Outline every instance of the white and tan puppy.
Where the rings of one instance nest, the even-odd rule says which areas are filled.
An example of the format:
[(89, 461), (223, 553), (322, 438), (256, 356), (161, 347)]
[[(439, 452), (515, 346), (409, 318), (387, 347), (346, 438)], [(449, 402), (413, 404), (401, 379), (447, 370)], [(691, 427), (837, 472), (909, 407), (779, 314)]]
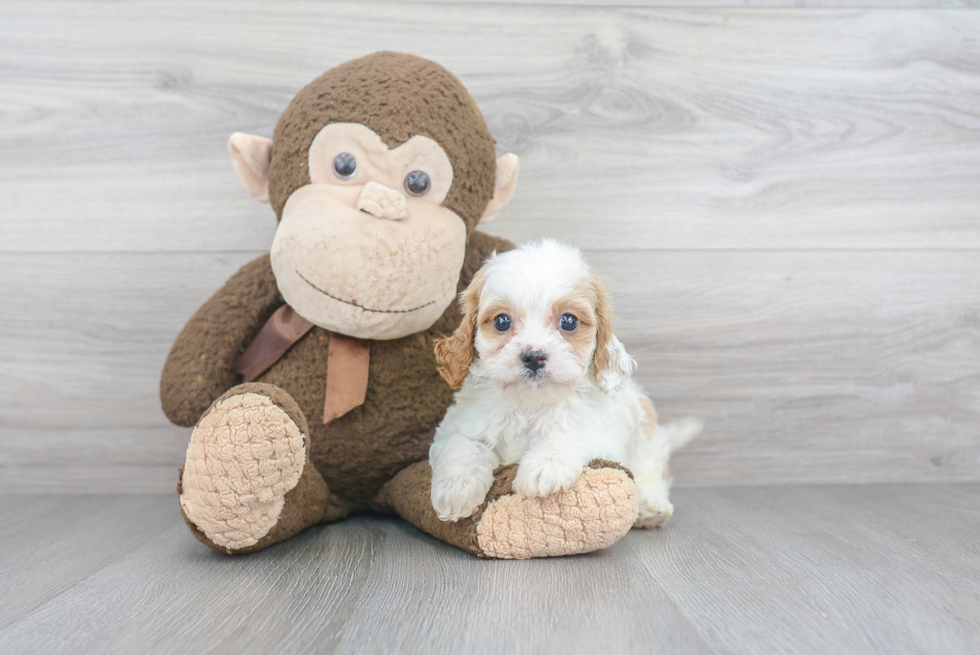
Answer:
[(578, 249), (547, 239), (490, 257), (460, 298), (465, 317), (454, 335), (436, 342), (436, 354), (442, 376), (458, 391), (454, 402), (437, 430), (428, 456), (432, 469), (431, 498), (439, 518), (451, 522), (470, 515), (483, 503), (498, 465), (519, 463), (514, 489), (530, 496), (543, 496), (570, 489), (590, 461), (597, 458), (620, 462), (632, 471), (639, 495), (639, 517), (634, 527), (658, 527), (672, 514), (667, 466), (670, 453), (695, 436), (702, 429), (699, 421), (690, 419), (659, 427), (653, 405), (631, 378), (637, 364), (612, 332), (610, 300), (594, 271), (588, 267)]

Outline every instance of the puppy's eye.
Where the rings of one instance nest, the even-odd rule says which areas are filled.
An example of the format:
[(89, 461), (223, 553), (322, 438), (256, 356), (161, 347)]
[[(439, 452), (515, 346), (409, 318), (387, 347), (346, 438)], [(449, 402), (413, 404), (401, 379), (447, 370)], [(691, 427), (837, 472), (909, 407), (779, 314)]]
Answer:
[(428, 174), (420, 170), (416, 170), (409, 173), (405, 178), (404, 185), (409, 194), (413, 196), (421, 196), (429, 191), (431, 184), (430, 178)]
[(500, 314), (494, 318), (494, 328), (499, 332), (504, 332), (510, 329), (511, 325), (511, 319), (508, 315), (504, 314)]
[(560, 318), (560, 326), (562, 330), (570, 332), (575, 330), (578, 326), (578, 319), (574, 315), (565, 313)]
[(334, 161), (334, 168), (337, 175), (342, 179), (350, 179), (355, 174), (357, 166), (356, 158), (351, 154), (346, 152), (337, 155)]

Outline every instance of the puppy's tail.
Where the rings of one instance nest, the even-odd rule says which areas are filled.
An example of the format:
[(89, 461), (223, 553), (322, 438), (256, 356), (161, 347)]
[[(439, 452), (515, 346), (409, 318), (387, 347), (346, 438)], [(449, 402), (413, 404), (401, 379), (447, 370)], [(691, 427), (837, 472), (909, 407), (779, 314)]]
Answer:
[(703, 421), (697, 418), (690, 417), (680, 419), (659, 425), (657, 429), (662, 430), (668, 444), (670, 453), (676, 451), (685, 446), (702, 432), (704, 425)]

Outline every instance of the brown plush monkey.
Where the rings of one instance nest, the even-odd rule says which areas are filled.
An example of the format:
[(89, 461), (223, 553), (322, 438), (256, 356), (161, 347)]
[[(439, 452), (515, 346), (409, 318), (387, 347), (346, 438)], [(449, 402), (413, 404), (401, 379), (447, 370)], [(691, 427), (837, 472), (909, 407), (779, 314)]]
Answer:
[(502, 209), (513, 194), (519, 169), (516, 155), (495, 158), (494, 142), (475, 103), (458, 79), (435, 63), (408, 54), (376, 53), (330, 70), (300, 91), (279, 120), (272, 140), (236, 133), (228, 142), (234, 169), (252, 196), (272, 203), (280, 222), (270, 253), (244, 266), (198, 310), (175, 341), (162, 373), (161, 396), (164, 411), (175, 424), (194, 427), (178, 489), (182, 511), (192, 532), (208, 546), (229, 553), (250, 552), (283, 540), (312, 525), (333, 521), (361, 508), (394, 512), (433, 535), (479, 556), (526, 557), (585, 552), (607, 546), (627, 532), (636, 516), (636, 494), (631, 480), (619, 465), (595, 462), (571, 491), (551, 497), (531, 498), (510, 492), (514, 467), (501, 467), (486, 503), (473, 517), (452, 524), (439, 521), (430, 505), (427, 451), (434, 430), (452, 399), (452, 390), (439, 378), (433, 353), (433, 340), (456, 329), (461, 318), (455, 299), (491, 251), (511, 248), (509, 243), (474, 230)]

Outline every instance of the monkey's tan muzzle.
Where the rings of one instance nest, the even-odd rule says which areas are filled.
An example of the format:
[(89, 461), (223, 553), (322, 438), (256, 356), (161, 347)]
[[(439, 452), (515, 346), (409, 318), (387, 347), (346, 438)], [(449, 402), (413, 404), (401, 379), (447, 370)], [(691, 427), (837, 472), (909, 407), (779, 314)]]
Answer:
[(374, 181), (370, 181), (363, 188), (357, 202), (357, 209), (379, 218), (394, 220), (400, 220), (406, 218), (408, 214), (406, 198), (402, 193)]

